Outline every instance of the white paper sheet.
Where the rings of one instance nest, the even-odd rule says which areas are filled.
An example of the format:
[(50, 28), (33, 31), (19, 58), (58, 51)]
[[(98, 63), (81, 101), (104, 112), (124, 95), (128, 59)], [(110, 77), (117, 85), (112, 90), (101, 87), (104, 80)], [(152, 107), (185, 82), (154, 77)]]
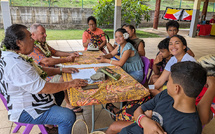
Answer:
[(80, 69), (78, 73), (71, 74), (73, 79), (83, 79), (88, 80), (88, 84), (91, 84), (95, 82), (96, 81), (91, 80), (91, 78), (90, 77), (97, 72), (93, 69)]
[(74, 65), (63, 65), (62, 67), (66, 68), (71, 67), (77, 68), (81, 68), (94, 67), (99, 67), (110, 66), (114, 66), (112, 64), (106, 63), (100, 63), (98, 64), (88, 64)]

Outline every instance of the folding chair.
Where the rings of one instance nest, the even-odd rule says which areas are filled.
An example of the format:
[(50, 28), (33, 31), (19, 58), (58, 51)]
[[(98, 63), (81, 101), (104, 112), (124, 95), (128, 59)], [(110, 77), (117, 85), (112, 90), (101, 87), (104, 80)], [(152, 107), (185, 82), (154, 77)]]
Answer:
[[(26, 127), (22, 134), (29, 134), (32, 128), (35, 124), (27, 124), (25, 123), (13, 122), (17, 125), (13, 131), (13, 133), (15, 133), (19, 130), (21, 126), (26, 126)], [(43, 134), (48, 134), (44, 126), (45, 125), (39, 124), (38, 125), (38, 126), (40, 129), (42, 133)], [(7, 102), (3, 95), (0, 93), (0, 97), (3, 103), (7, 110), (8, 110), (7, 103)]]
[(144, 77), (142, 82), (140, 83), (143, 84), (147, 81), (147, 79), (148, 71), (150, 66), (150, 62), (148, 58), (144, 56), (141, 56), (141, 59), (144, 65)]

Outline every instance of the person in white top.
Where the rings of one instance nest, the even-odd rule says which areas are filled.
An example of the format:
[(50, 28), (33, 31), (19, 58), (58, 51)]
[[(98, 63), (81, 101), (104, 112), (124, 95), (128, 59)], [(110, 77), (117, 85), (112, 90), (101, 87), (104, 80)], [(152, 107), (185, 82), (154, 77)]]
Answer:
[(161, 88), (166, 81), (168, 81), (168, 80), (170, 73), (171, 70), (170, 69), (172, 65), (178, 62), (189, 61), (197, 61), (194, 58), (187, 53), (186, 54), (187, 48), (186, 50), (187, 44), (187, 43), (184, 37), (180, 35), (174, 35), (170, 38), (169, 45), (169, 50), (170, 52), (173, 56), (168, 62), (164, 70), (161, 75), (158, 79), (154, 84), (155, 89), (149, 89), (152, 95), (154, 96), (163, 90)]
[[(23, 123), (38, 124), (45, 124), (58, 125), (58, 134), (64, 134), (71, 133), (72, 126), (76, 119), (76, 117), (73, 111), (59, 106), (55, 105), (53, 95), (51, 94), (61, 91), (63, 91), (71, 87), (75, 87), (86, 86), (87, 84), (85, 80), (78, 79), (67, 82), (57, 83), (50, 83), (45, 81), (46, 76), (49, 76), (58, 74), (61, 72), (59, 68), (54, 68), (40, 67), (31, 59), (33, 58), (26, 56), (33, 51), (34, 43), (34, 39), (31, 38), (31, 35), (26, 26), (19, 24), (14, 24), (7, 28), (3, 42), (3, 46), (0, 62), (0, 93), (6, 98), (7, 102), (7, 107), (9, 108), (8, 115), (9, 120)], [(77, 72), (79, 70), (73, 68), (63, 70), (64, 73), (72, 73), (73, 71)]]

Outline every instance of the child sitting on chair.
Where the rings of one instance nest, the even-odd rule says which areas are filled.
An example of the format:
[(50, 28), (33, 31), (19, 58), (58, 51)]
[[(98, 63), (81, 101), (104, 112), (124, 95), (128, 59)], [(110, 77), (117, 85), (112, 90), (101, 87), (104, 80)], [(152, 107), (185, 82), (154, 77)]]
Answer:
[(163, 39), (158, 45), (159, 52), (156, 57), (153, 63), (153, 70), (154, 74), (151, 77), (150, 84), (154, 84), (158, 78), (159, 78), (167, 63), (170, 59), (172, 55), (171, 54), (169, 51), (169, 42), (170, 38), (165, 38), (167, 39)]
[(194, 58), (187, 53), (186, 54), (187, 48), (187, 43), (184, 37), (179, 35), (175, 35), (171, 37), (169, 43), (169, 50), (172, 55), (173, 55), (166, 65), (164, 70), (161, 75), (154, 84), (155, 89), (149, 89), (151, 94), (154, 96), (163, 90), (163, 88), (162, 88), (166, 81), (168, 81), (169, 75), (170, 75), (171, 67), (174, 64), (178, 62), (187, 61), (197, 61)]
[(147, 102), (141, 105), (134, 113), (134, 115), (136, 122), (132, 124), (127, 127), (123, 128), (120, 134), (137, 134), (137, 133), (141, 134), (145, 133), (174, 134), (178, 133), (183, 134), (201, 134), (202, 128), (201, 122), (195, 105), (195, 100), (198, 95), (201, 91), (206, 82), (206, 75), (207, 77), (206, 71), (202, 66), (194, 62), (188, 61), (183, 62), (179, 62), (175, 64), (171, 67), (171, 73), (169, 76), (169, 80), (167, 84), (167, 90), (163, 91)]

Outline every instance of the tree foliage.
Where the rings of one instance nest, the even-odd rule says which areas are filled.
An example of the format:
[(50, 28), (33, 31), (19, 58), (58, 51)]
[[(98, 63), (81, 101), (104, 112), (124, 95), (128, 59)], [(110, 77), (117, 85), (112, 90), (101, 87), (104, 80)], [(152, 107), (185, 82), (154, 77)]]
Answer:
[[(150, 16), (149, 13), (150, 9), (148, 6), (141, 4), (144, 1), (142, 0), (122, 0), (121, 11), (122, 21), (126, 23), (135, 23), (136, 27), (137, 26), (141, 23), (142, 16), (145, 20), (149, 21), (150, 20)], [(100, 26), (105, 25), (113, 24), (114, 19), (114, 15), (115, 1), (113, 0), (99, 0), (97, 6), (96, 4), (93, 8), (95, 18), (96, 17), (98, 25)]]

